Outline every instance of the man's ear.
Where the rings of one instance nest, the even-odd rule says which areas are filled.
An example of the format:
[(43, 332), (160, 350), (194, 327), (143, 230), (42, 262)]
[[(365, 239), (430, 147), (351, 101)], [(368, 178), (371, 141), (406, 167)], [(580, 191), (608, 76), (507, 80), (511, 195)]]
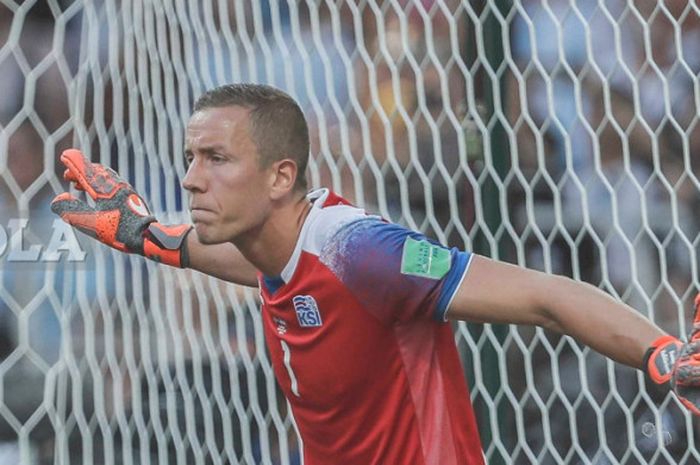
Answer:
[(271, 170), (270, 179), (271, 183), (270, 188), (271, 199), (276, 200), (283, 197), (294, 189), (297, 177), (298, 169), (296, 162), (291, 159), (286, 158), (275, 162), (271, 166)]

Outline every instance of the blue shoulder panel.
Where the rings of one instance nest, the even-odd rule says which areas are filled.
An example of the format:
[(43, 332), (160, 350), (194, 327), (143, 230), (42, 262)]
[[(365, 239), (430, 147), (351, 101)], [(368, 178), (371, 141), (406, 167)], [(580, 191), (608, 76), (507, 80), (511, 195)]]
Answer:
[(398, 225), (384, 222), (376, 218), (364, 218), (344, 226), (327, 242), (320, 254), (320, 259), (358, 299), (372, 313), (386, 321), (403, 321), (415, 318), (426, 317), (444, 322), (445, 312), (465, 273), (471, 254), (467, 252), (447, 248), (421, 234)]

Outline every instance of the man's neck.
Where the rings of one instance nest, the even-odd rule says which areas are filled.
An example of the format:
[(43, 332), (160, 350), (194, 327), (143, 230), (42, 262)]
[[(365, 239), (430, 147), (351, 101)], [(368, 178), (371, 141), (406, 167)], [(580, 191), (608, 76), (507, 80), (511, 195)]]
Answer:
[(259, 229), (240, 238), (234, 243), (247, 259), (260, 271), (266, 276), (274, 277), (279, 276), (291, 258), (297, 243), (303, 226), (312, 206), (310, 202), (304, 196), (278, 208), (268, 216), (268, 220)]

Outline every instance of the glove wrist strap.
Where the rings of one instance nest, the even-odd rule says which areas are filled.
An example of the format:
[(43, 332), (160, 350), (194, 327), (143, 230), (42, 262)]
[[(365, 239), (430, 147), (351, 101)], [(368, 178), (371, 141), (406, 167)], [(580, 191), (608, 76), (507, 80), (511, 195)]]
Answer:
[(655, 340), (647, 350), (644, 356), (642, 368), (650, 380), (658, 385), (668, 386), (672, 376), (673, 368), (680, 351), (682, 345), (681, 341), (674, 337), (669, 335), (664, 335)]
[(168, 226), (155, 222), (149, 225), (144, 234), (144, 256), (155, 261), (176, 267), (185, 268), (189, 265), (186, 237), (193, 227), (188, 224), (172, 225)]

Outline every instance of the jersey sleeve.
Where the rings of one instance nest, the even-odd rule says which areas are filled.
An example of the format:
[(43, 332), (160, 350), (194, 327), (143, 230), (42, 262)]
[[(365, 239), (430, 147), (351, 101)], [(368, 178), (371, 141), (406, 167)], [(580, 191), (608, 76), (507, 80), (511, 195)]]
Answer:
[(446, 321), (445, 315), (451, 301), (467, 271), (472, 255), (454, 248), (450, 249), (430, 240), (423, 235), (394, 224), (387, 223), (376, 217), (356, 221), (343, 227), (329, 239), (321, 250), (320, 259), (369, 312), (386, 323), (401, 322), (417, 319), (433, 319), (437, 321)]

